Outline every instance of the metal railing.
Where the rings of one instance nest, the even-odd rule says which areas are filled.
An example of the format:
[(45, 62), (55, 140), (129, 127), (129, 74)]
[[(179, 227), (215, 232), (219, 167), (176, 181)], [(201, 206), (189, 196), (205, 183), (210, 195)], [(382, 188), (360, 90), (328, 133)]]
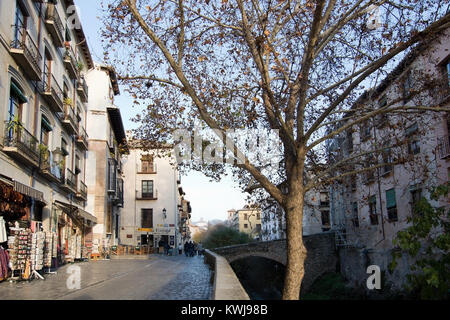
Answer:
[(67, 47), (66, 47), (64, 55), (64, 60), (69, 61), (74, 69), (76, 74), (78, 73), (78, 66), (77, 61), (75, 57), (75, 55), (71, 46)]
[(447, 135), (440, 138), (438, 138), (438, 153), (440, 158), (442, 159), (447, 157), (450, 156), (450, 139), (449, 141), (450, 136)]
[(78, 124), (75, 120), (75, 112), (71, 105), (67, 104), (65, 104), (64, 107), (64, 120), (68, 120), (75, 128), (78, 128)]
[(139, 191), (137, 193), (137, 199), (147, 200), (151, 200), (159, 198), (158, 197), (158, 191), (155, 187), (153, 190), (153, 192), (149, 192), (143, 193), (145, 192)]
[(88, 144), (88, 136), (85, 129), (81, 126), (79, 126), (78, 131), (78, 140), (82, 140), (85, 145), (87, 146)]
[(62, 99), (63, 93), (61, 88), (53, 74), (52, 74), (48, 72), (43, 72), (44, 78), (42, 82), (42, 91), (47, 93), (51, 93), (53, 97), (58, 103), (59, 105), (63, 105), (63, 103)]
[(61, 39), (64, 39), (64, 26), (60, 17), (58, 13), (56, 5), (52, 3), (48, 3), (45, 15), (45, 19), (51, 21), (53, 21), (56, 29)]
[(24, 50), (24, 54), (29, 62), (34, 66), (37, 71), (41, 72), (40, 64), (42, 59), (42, 57), (39, 51), (37, 46), (29, 33), (26, 29), (22, 27), (17, 25), (13, 25), (14, 31), (15, 31), (15, 35), (14, 39), (11, 43), (11, 48)]
[(77, 183), (76, 176), (70, 169), (66, 169), (65, 180), (66, 184), (71, 187), (75, 190), (77, 190)]
[(87, 195), (87, 186), (84, 182), (80, 181), (78, 187), (78, 192), (84, 197), (88, 196)]
[(86, 82), (84, 78), (82, 77), (81, 76), (78, 80), (78, 87), (82, 89), (84, 92), (87, 98), (88, 95), (88, 87)]
[(24, 153), (33, 158), (34, 160), (39, 161), (39, 145), (38, 141), (30, 132), (25, 129), (21, 123), (13, 120), (11, 121), (5, 121), (4, 145), (10, 147), (16, 147)]
[(53, 176), (61, 181), (62, 175), (60, 166), (54, 161), (53, 152), (52, 152), (48, 150), (41, 150), (40, 155), (40, 168), (42, 171), (46, 171), (50, 172)]

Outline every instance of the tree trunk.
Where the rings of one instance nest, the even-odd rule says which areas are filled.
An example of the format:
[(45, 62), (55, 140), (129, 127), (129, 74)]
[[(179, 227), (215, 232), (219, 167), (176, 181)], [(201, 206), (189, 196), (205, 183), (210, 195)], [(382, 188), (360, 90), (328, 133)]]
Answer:
[(292, 190), (288, 195), (285, 207), (287, 234), (287, 261), (283, 292), (283, 300), (298, 300), (299, 298), (301, 285), (304, 274), (304, 264), (307, 254), (306, 248), (304, 247), (302, 235), (302, 221), (303, 215), (304, 199), (302, 190)]

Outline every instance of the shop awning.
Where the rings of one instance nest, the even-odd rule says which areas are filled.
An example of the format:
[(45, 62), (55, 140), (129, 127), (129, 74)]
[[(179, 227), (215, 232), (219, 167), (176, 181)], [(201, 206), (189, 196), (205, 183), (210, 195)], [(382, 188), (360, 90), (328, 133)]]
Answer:
[(14, 184), (14, 191), (16, 191), (23, 194), (28, 196), (45, 205), (47, 205), (47, 204), (43, 197), (43, 192), (37, 190), (33, 188), (14, 180), (13, 182)]
[(97, 223), (97, 218), (86, 211), (74, 205), (70, 204), (57, 200), (54, 201), (55, 205), (57, 206), (66, 213), (72, 217), (76, 219), (82, 218), (86, 220), (90, 221), (95, 224)]

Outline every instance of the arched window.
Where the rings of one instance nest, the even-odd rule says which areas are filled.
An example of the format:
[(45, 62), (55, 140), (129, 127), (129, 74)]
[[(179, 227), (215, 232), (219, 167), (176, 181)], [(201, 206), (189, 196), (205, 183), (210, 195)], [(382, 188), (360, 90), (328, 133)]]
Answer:
[(27, 102), (27, 99), (24, 94), (23, 91), (19, 85), (13, 80), (11, 82), (10, 91), (10, 95), (8, 113), (8, 120), (11, 121), (16, 121), (20, 122), (22, 119), (22, 105)]

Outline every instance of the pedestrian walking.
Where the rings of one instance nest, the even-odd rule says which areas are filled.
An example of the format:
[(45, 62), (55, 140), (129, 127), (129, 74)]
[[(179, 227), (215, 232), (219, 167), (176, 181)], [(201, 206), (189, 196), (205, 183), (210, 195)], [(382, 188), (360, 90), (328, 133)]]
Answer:
[(184, 248), (185, 256), (188, 257), (189, 251), (189, 245), (187, 241), (186, 241), (184, 245)]
[(179, 255), (182, 255), (183, 247), (180, 241), (178, 248), (179, 252)]

